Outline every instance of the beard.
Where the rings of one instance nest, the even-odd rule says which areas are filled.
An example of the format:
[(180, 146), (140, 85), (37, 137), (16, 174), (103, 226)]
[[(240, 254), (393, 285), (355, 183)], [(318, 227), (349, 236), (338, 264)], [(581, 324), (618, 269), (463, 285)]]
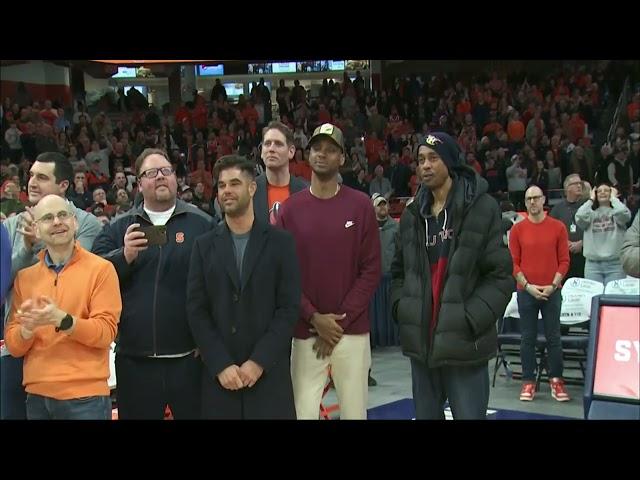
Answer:
[(313, 172), (320, 181), (325, 182), (332, 180), (337, 177), (338, 173), (339, 173), (339, 169), (331, 170), (327, 169), (319, 171), (316, 170), (312, 168)]
[(175, 199), (176, 195), (175, 193), (171, 191), (171, 190), (167, 185), (166, 189), (157, 190), (154, 190), (154, 194), (155, 198), (156, 201), (161, 203), (168, 202)]
[(235, 203), (228, 207), (226, 207), (224, 203), (220, 203), (221, 210), (227, 216), (234, 218), (243, 216), (247, 212), (250, 205), (250, 198), (242, 199), (244, 198), (239, 198)]

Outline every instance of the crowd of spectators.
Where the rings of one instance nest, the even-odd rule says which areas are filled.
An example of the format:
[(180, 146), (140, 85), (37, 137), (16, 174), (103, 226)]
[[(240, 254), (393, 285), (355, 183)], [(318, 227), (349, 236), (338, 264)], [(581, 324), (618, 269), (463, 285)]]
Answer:
[(488, 180), (490, 193), (500, 200), (509, 200), (517, 210), (524, 210), (523, 191), (535, 183), (545, 192), (562, 189), (563, 178), (574, 172), (589, 183), (606, 180), (633, 203), (632, 193), (640, 172), (640, 96), (636, 91), (622, 116), (612, 143), (594, 144), (594, 133), (610, 126), (600, 124), (609, 91), (606, 71), (578, 66), (536, 77), (517, 72), (504, 75), (494, 72), (456, 78), (450, 74), (418, 75), (394, 78), (378, 91), (370, 89), (359, 71), (353, 81), (345, 74), (342, 83), (324, 80), (317, 97), (313, 99), (297, 79), (291, 89), (281, 80), (274, 97), (262, 80), (253, 84), (248, 97), (240, 96), (238, 103), (232, 104), (219, 80), (210, 92), (193, 92), (193, 100), (186, 102), (174, 111), (166, 105), (161, 109), (151, 108), (138, 91), (118, 92), (113, 96), (117, 112), (89, 111), (81, 100), (70, 106), (52, 100), (34, 101), (23, 87), (13, 99), (5, 98), (2, 106), (1, 213), (6, 217), (24, 209), (30, 164), (40, 152), (58, 150), (69, 157), (77, 174), (69, 195), (75, 204), (101, 217), (105, 222), (129, 209), (136, 199), (137, 183), (134, 167), (135, 159), (145, 147), (159, 147), (169, 151), (180, 183), (180, 196), (210, 214), (216, 214), (215, 186), (211, 173), (217, 158), (234, 152), (254, 160), (259, 174), (263, 169), (259, 153), (262, 127), (277, 116), (293, 130), (297, 150), (289, 171), (310, 180), (307, 145), (310, 134), (318, 124), (330, 122), (343, 129), (348, 158), (341, 173), (343, 183), (368, 194), (381, 193), (388, 199), (413, 196), (419, 185), (415, 175), (417, 145), (429, 132), (444, 131), (456, 137), (468, 163)]

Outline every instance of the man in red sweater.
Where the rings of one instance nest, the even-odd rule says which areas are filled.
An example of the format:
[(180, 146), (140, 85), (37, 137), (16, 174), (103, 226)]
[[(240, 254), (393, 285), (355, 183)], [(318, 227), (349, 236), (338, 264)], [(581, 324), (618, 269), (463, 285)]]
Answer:
[(528, 213), (528, 219), (517, 224), (511, 229), (509, 245), (513, 259), (514, 273), (518, 290), (517, 297), (522, 337), (521, 346), (522, 377), (523, 381), (520, 397), (521, 401), (533, 401), (536, 392), (535, 375), (535, 355), (538, 315), (541, 311), (547, 345), (551, 394), (559, 402), (570, 400), (562, 379), (563, 365), (563, 355), (561, 341), (560, 318), (562, 299), (560, 290), (562, 278), (567, 274), (569, 267), (568, 233), (563, 223), (545, 214), (543, 207), (545, 199), (541, 189), (533, 185), (525, 193), (525, 202)]
[(318, 419), (321, 399), (329, 367), (337, 391), (342, 419), (366, 419), (368, 388), (368, 372), (371, 365), (369, 303), (379, 283), (381, 275), (381, 252), (377, 221), (368, 196), (338, 183), (338, 170), (345, 162), (343, 135), (340, 129), (331, 124), (323, 124), (316, 129), (309, 142), (312, 173), (311, 186), (292, 195), (281, 207), (278, 224), (293, 234), (301, 269), (302, 291), (300, 317), (294, 331), (292, 351), (292, 377), (297, 419)]

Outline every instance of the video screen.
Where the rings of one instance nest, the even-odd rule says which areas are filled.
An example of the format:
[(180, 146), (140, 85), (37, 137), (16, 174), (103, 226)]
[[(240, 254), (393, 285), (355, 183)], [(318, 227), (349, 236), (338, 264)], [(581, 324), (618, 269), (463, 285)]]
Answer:
[(297, 62), (296, 67), (298, 72), (304, 73), (315, 72), (320, 72), (329, 71), (329, 60), (324, 60), (322, 61), (313, 61)]
[(269, 74), (273, 73), (273, 63), (249, 63), (248, 66), (248, 74), (255, 74), (260, 75), (265, 74)]
[(224, 75), (224, 64), (219, 64), (217, 65), (198, 65), (198, 76), (213, 76)]
[(283, 63), (273, 63), (272, 66), (272, 73), (295, 73), (296, 71), (296, 62), (285, 62)]
[(244, 83), (224, 83), (223, 85), (227, 94), (227, 97), (230, 102), (235, 103), (238, 101), (240, 95), (244, 94)]
[(609, 398), (640, 401), (640, 365), (639, 361), (640, 349), (640, 308), (636, 306), (620, 306), (602, 305), (600, 309), (595, 360), (593, 390), (593, 396)]
[(134, 67), (118, 67), (118, 72), (111, 77), (113, 78), (136, 78), (136, 68)]
[(343, 60), (329, 60), (329, 70), (334, 71), (340, 71), (345, 69), (345, 61)]
[(348, 70), (365, 70), (369, 69), (369, 60), (346, 60), (345, 63), (345, 69)]

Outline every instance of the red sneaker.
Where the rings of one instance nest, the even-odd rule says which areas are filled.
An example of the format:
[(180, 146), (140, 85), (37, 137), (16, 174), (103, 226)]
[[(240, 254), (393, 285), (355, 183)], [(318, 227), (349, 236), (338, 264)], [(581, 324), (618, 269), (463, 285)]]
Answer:
[(536, 390), (536, 386), (534, 382), (523, 383), (519, 399), (522, 401), (533, 401), (535, 396)]
[(550, 383), (552, 397), (560, 402), (570, 401), (570, 396), (566, 390), (565, 385), (563, 379), (559, 378), (552, 378), (549, 383)]

